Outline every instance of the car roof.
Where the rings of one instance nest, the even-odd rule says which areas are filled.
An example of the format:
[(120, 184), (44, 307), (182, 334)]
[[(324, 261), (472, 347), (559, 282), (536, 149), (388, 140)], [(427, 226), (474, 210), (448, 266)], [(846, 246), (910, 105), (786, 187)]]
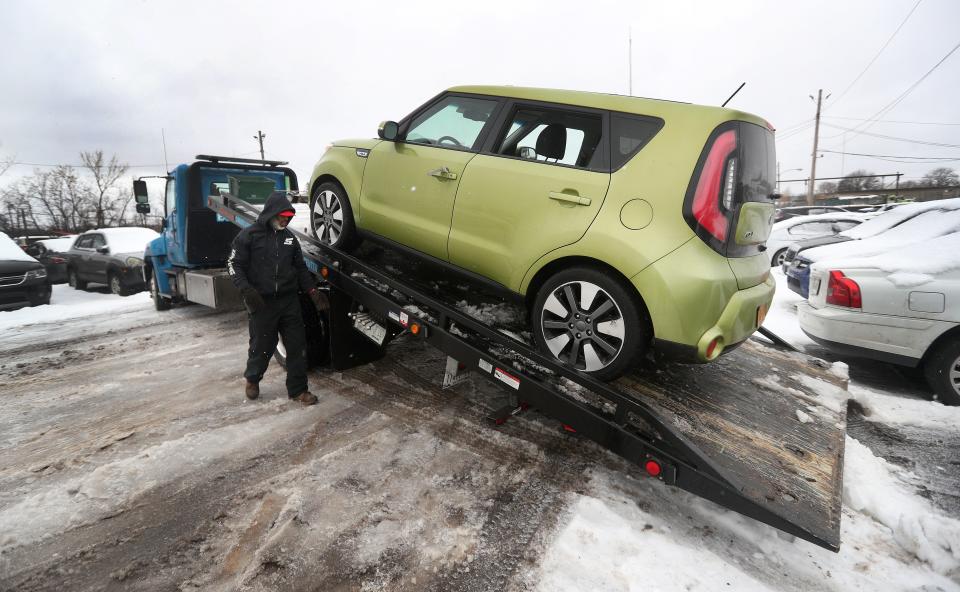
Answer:
[(676, 116), (689, 116), (693, 114), (699, 114), (718, 122), (734, 120), (741, 120), (765, 126), (770, 126), (764, 119), (752, 114), (732, 109), (673, 101), (593, 92), (526, 87), (485, 85), (453, 86), (447, 92), (452, 92), (489, 95), (572, 105), (659, 117), (666, 119)]

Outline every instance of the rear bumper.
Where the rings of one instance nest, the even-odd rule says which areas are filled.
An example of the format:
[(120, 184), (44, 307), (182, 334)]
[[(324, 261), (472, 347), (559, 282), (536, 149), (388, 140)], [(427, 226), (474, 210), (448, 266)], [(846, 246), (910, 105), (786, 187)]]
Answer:
[[(709, 361), (715, 359), (729, 348), (741, 343), (752, 335), (758, 328), (770, 307), (775, 293), (776, 283), (772, 276), (768, 276), (763, 283), (734, 293), (715, 325), (703, 334), (697, 344), (696, 356), (698, 361)], [(715, 340), (717, 344), (711, 349), (711, 345)]]
[(956, 325), (952, 323), (934, 320), (871, 314), (829, 306), (815, 308), (807, 302), (797, 303), (798, 318), (802, 330), (812, 339), (839, 353), (883, 361), (911, 367), (919, 364), (929, 346), (942, 334)]

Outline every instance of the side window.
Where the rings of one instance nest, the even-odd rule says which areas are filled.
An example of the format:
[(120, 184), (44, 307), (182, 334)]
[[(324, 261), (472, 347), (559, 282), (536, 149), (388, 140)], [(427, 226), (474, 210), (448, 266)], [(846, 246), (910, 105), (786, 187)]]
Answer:
[(497, 104), (497, 100), (455, 96), (450, 96), (443, 99), (415, 118), (411, 123), (405, 137), (406, 142), (465, 149), (473, 149), (484, 127), (489, 120)]
[(167, 215), (173, 212), (175, 208), (175, 180), (172, 178), (167, 180), (165, 196), (165, 211)]
[(91, 243), (91, 248), (96, 249), (101, 247), (106, 246), (105, 238), (101, 235), (92, 235), (90, 239)]
[(626, 163), (650, 141), (662, 127), (664, 122), (658, 119), (618, 114), (612, 114), (610, 119), (612, 148), (611, 153), (611, 168), (614, 170), (618, 169)]
[(860, 224), (860, 221), (844, 220), (833, 222), (833, 230), (838, 233), (847, 230), (856, 226)]
[(76, 240), (75, 248), (90, 248), (90, 242), (91, 238), (88, 236), (83, 236)]
[(517, 106), (511, 116), (509, 127), (494, 151), (499, 154), (547, 163), (586, 168), (597, 167), (602, 154), (599, 149), (602, 133), (602, 118), (598, 115), (524, 106)]
[(788, 230), (791, 235), (809, 236), (828, 235), (832, 233), (832, 225), (830, 222), (822, 221), (816, 222), (808, 222), (795, 225)]

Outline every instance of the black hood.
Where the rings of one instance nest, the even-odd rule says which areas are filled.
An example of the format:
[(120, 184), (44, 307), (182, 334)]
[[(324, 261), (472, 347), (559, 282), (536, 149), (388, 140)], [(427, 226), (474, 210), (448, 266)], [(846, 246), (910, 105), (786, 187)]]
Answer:
[(257, 223), (269, 228), (269, 220), (284, 211), (296, 212), (294, 208), (286, 196), (285, 192), (279, 191), (274, 191), (268, 198), (265, 203), (263, 209), (257, 219)]
[(0, 260), (0, 276), (13, 275), (19, 275), (31, 270), (43, 268), (43, 265), (36, 261), (10, 260)]

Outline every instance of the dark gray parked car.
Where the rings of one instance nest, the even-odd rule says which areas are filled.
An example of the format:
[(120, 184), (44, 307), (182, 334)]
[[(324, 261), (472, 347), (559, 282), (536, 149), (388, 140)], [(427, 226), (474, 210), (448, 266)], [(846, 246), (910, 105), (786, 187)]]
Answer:
[(149, 228), (129, 227), (91, 230), (80, 235), (67, 253), (67, 267), (68, 283), (73, 287), (80, 290), (86, 289), (88, 283), (108, 284), (112, 293), (124, 296), (141, 291), (145, 288), (142, 270), (143, 264), (143, 255), (146, 244), (160, 235)]

